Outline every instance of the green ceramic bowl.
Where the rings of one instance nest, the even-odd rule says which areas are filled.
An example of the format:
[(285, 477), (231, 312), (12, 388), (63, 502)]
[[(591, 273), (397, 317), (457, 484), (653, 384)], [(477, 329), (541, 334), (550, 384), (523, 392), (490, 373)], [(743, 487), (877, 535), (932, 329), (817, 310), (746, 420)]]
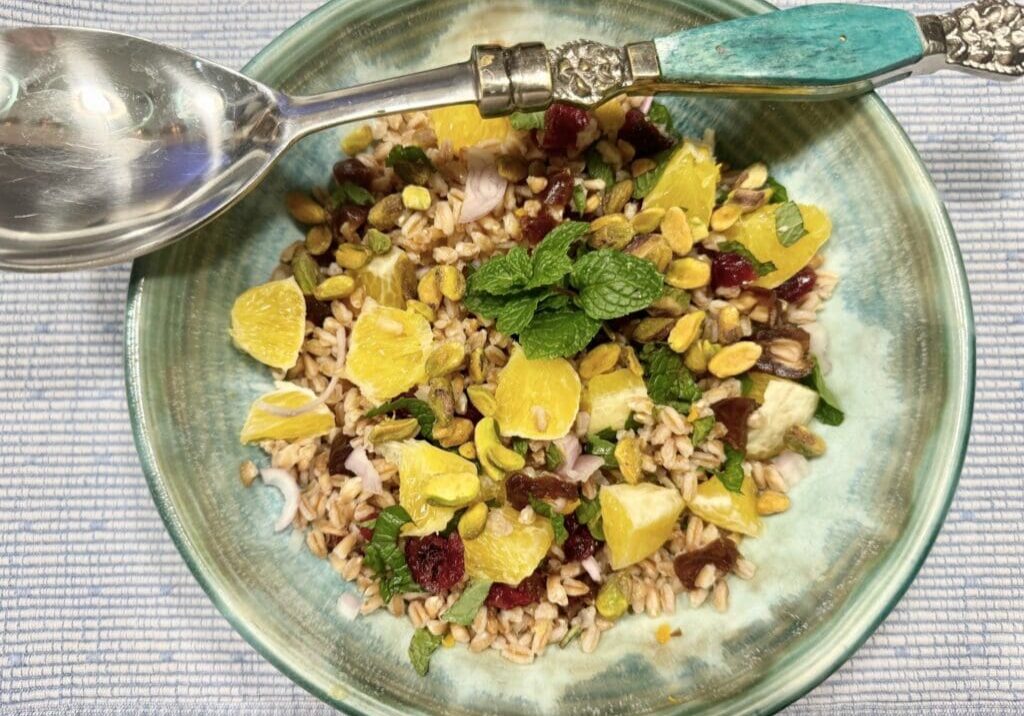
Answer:
[[(843, 275), (840, 289), (822, 319), (831, 332), (832, 384), (848, 414), (845, 426), (823, 430), (830, 449), (793, 493), (793, 510), (768, 521), (764, 537), (744, 543), (744, 553), (760, 566), (755, 580), (733, 580), (732, 609), (725, 615), (680, 604), (678, 613), (657, 621), (631, 616), (604, 637), (596, 655), (555, 648), (532, 666), (512, 666), (494, 653), (475, 656), (460, 647), (435, 654), (429, 677), (418, 679), (406, 661), (410, 624), (383, 614), (350, 622), (337, 617), (334, 604), (345, 587), (328, 565), (303, 551), (301, 537), (275, 535), (271, 526), (280, 502), (275, 490), (240, 487), (236, 465), (257, 452), (240, 446), (237, 437), (251, 399), (271, 384), (268, 372), (232, 347), (227, 334), (231, 302), (243, 289), (266, 280), (282, 247), (300, 235), (283, 210), (284, 191), (323, 180), (336, 156), (340, 129), (311, 138), (289, 153), (265, 183), (238, 207), (199, 234), (135, 263), (129, 295), (126, 330), (128, 391), (137, 444), (157, 507), (187, 563), (217, 606), (247, 640), (286, 674), (316, 695), (349, 713), (396, 714), (429, 713), (762, 713), (780, 708), (818, 684), (867, 638), (908, 587), (941, 525), (956, 484), (968, 433), (973, 387), (973, 328), (967, 288), (954, 237), (940, 200), (909, 140), (879, 100), (872, 95), (852, 102), (806, 105), (675, 99), (670, 102), (688, 132), (716, 129), (721, 154), (737, 163), (766, 159), (796, 198), (826, 207), (836, 226), (827, 259)], [(759, 0), (551, 0), (339, 0), (322, 8), (277, 39), (245, 69), (256, 78), (293, 93), (311, 93), (461, 60), (474, 42), (540, 40), (552, 44), (581, 36), (614, 43), (650, 38), (672, 28), (769, 10)], [(685, 636), (659, 647), (652, 634), (662, 620), (681, 628)]]

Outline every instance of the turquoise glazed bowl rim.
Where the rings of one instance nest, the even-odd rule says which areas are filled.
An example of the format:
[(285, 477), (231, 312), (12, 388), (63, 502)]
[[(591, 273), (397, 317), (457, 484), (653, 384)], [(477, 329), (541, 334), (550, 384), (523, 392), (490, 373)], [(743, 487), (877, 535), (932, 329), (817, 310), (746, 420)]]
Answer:
[[(718, 704), (715, 712), (732, 713), (771, 712), (783, 708), (813, 689), (848, 659), (874, 631), (907, 590), (927, 556), (952, 501), (966, 450), (974, 397), (975, 344), (973, 317), (963, 262), (947, 212), (914, 146), (884, 103), (873, 94), (859, 100), (858, 112), (870, 118), (897, 162), (901, 163), (933, 200), (928, 209), (929, 233), (937, 244), (953, 294), (954, 305), (947, 357), (951, 372), (960, 378), (953, 399), (954, 423), (939, 462), (941, 475), (935, 479), (935, 489), (924, 498), (925, 505), (908, 521), (904, 533), (866, 579), (853, 590), (841, 611), (816, 628), (821, 638), (812, 646), (784, 657), (769, 669), (766, 676), (738, 695)], [(332, 694), (305, 673), (301, 663), (285, 654), (275, 638), (241, 615), (244, 611), (223, 586), (223, 577), (208, 568), (179, 519), (163, 481), (148, 438), (139, 359), (141, 316), (139, 309), (144, 272), (138, 262), (133, 267), (127, 298), (125, 340), (125, 369), (129, 409), (135, 441), (154, 502), (179, 552), (216, 607), (254, 648), (296, 683), (331, 705), (347, 713), (364, 714), (353, 702)], [(333, 0), (305, 17), (275, 39), (242, 69), (245, 73), (259, 78), (289, 55), (330, 32), (333, 18), (344, 13), (361, 0)], [(759, 14), (775, 8), (762, 0), (726, 0), (727, 9), (742, 14)]]

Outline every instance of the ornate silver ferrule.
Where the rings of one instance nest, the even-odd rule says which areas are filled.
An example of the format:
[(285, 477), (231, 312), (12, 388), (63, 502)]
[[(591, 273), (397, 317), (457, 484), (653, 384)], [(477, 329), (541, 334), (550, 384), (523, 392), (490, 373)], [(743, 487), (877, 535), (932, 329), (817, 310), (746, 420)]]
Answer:
[(549, 51), (540, 43), (522, 44), (507, 48), (495, 45), (474, 46), (471, 62), (474, 68), (480, 111), (483, 116), (497, 116), (516, 111), (531, 111), (543, 109), (553, 101), (565, 102), (585, 107), (594, 107), (616, 94), (640, 90), (660, 77), (660, 69), (654, 42), (643, 42), (617, 47), (585, 40), (576, 40)]
[(925, 56), (939, 61), (927, 63), (927, 71), (950, 67), (992, 78), (1011, 79), (1024, 76), (1024, 7), (1003, 0), (980, 0), (940, 15), (919, 16), (918, 22), (925, 40)]

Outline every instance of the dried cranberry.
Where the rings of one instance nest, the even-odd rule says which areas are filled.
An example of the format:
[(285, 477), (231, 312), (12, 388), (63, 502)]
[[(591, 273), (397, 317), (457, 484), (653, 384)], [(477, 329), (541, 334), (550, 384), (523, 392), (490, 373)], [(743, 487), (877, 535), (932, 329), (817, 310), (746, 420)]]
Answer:
[(541, 147), (546, 150), (564, 150), (576, 148), (579, 133), (588, 127), (590, 120), (589, 114), (584, 109), (561, 103), (552, 103), (545, 112), (544, 123), (544, 129), (540, 136)]
[(344, 204), (335, 209), (332, 214), (332, 229), (335, 237), (343, 237), (342, 226), (347, 223), (353, 231), (358, 230), (366, 221), (369, 211), (367, 207), (351, 204)]
[(461, 581), (464, 575), (464, 555), (463, 544), (457, 532), (453, 532), (447, 539), (439, 535), (431, 535), (420, 538), (410, 538), (405, 544), (405, 553), (407, 562), (413, 577), (418, 584), (429, 592), (436, 593), (449, 590)]
[(349, 158), (335, 163), (333, 170), (333, 174), (335, 179), (339, 185), (348, 182), (353, 183), (368, 190), (374, 178), (374, 171), (368, 167), (356, 158)]
[(672, 139), (667, 136), (640, 110), (634, 108), (627, 111), (624, 123), (618, 133), (618, 137), (632, 145), (637, 157), (650, 156), (669, 148), (673, 145)]
[(816, 283), (816, 274), (814, 270), (808, 267), (805, 267), (777, 288), (776, 293), (778, 297), (791, 303), (799, 300), (813, 289)]
[(522, 509), (528, 505), (530, 497), (551, 499), (564, 498), (570, 500), (579, 498), (578, 488), (575, 484), (565, 481), (551, 473), (544, 473), (532, 478), (524, 473), (516, 472), (507, 478), (505, 483), (507, 500), (515, 509)]
[(546, 588), (546, 576), (538, 570), (515, 586), (497, 583), (492, 585), (485, 601), (487, 606), (499, 609), (509, 609), (528, 605), (539, 601)]
[[(373, 535), (373, 530), (371, 527), (361, 526), (359, 529), (360, 534), (367, 542), (371, 540)], [(379, 512), (375, 510), (370, 513), (370, 515), (365, 518), (364, 522), (369, 522), (374, 520), (379, 516)]]
[(524, 216), (520, 219), (521, 235), (524, 240), (530, 245), (534, 245), (538, 243), (557, 225), (557, 221), (546, 211), (542, 211), (535, 217)]
[(322, 327), (325, 320), (333, 315), (329, 303), (321, 301), (311, 296), (305, 296), (306, 310), (306, 319), (313, 323), (316, 327)]
[(741, 397), (734, 397), (719, 401), (711, 405), (716, 421), (722, 423), (728, 429), (723, 441), (738, 450), (746, 450), (748, 429), (747, 422), (749, 417), (757, 408), (757, 404), (753, 399)]
[(713, 255), (712, 266), (712, 275), (711, 280), (713, 288), (728, 288), (739, 287), (758, 279), (757, 273), (750, 262), (738, 254), (726, 252), (718, 252)]
[(696, 579), (702, 569), (708, 564), (713, 564), (722, 573), (727, 573), (732, 571), (739, 557), (739, 553), (735, 543), (728, 539), (720, 537), (706, 546), (698, 550), (682, 554), (676, 557), (674, 563), (674, 571), (684, 586), (688, 589), (696, 589)]
[(570, 561), (581, 561), (593, 555), (596, 550), (597, 544), (586, 525), (579, 524), (573, 515), (568, 515), (564, 521), (568, 536), (563, 545), (563, 549), (566, 559)]
[(331, 443), (329, 450), (327, 465), (329, 475), (338, 475), (347, 473), (344, 464), (352, 451), (350, 438), (339, 431)]
[(548, 185), (542, 197), (542, 204), (549, 206), (565, 206), (571, 200), (574, 188), (572, 173), (567, 168), (548, 177)]

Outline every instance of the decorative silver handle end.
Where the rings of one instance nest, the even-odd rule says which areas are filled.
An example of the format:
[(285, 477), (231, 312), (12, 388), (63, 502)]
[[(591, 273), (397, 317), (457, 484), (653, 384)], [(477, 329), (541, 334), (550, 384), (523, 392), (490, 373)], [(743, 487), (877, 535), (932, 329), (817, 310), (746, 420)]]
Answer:
[(926, 63), (928, 72), (946, 68), (953, 68), (991, 78), (1012, 79), (1024, 76), (1024, 7), (1004, 0), (979, 0), (941, 15), (928, 15), (919, 17), (918, 22), (926, 43), (926, 55), (939, 61)]
[(552, 50), (539, 43), (522, 44), (506, 48), (495, 45), (478, 45), (473, 48), (471, 63), (475, 70), (480, 112), (484, 116), (496, 116), (516, 111), (542, 110), (555, 100), (590, 108), (596, 106), (614, 95), (633, 90), (655, 81), (661, 74), (654, 42), (642, 42), (616, 47), (587, 40), (575, 40)]

